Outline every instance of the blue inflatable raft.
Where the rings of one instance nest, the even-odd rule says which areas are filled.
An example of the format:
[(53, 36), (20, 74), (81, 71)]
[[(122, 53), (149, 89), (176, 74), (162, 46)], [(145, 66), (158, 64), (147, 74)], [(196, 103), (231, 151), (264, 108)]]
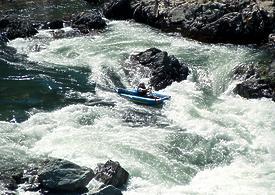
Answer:
[(140, 96), (138, 93), (137, 89), (125, 89), (119, 88), (115, 90), (117, 91), (117, 93), (123, 97), (124, 97), (134, 102), (139, 104), (143, 104), (153, 106), (160, 105), (164, 103), (164, 101), (170, 99), (170, 96), (165, 95), (157, 93), (153, 93), (149, 95), (151, 96)]

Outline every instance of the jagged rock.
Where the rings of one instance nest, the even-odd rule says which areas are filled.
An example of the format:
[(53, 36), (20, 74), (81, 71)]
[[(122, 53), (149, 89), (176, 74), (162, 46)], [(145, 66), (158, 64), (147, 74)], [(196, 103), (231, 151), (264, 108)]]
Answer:
[(242, 65), (238, 67), (233, 71), (235, 78), (244, 80), (244, 81), (236, 85), (236, 86), (233, 91), (243, 97), (248, 98), (259, 98), (264, 97), (273, 99), (274, 102), (275, 98), (275, 60), (274, 62), (270, 64), (271, 65), (265, 67), (261, 66), (250, 65), (248, 66)]
[[(95, 175), (91, 169), (77, 165), (69, 161), (61, 159), (51, 158), (43, 159), (32, 159), (25, 165), (12, 167), (0, 170), (0, 180), (1, 184), (0, 186), (1, 190), (7, 192), (6, 194), (15, 194), (19, 184), (24, 184), (20, 188), (25, 191), (29, 191), (42, 192), (43, 194), (64, 195), (72, 194), (72, 195), (85, 193), (89, 190), (85, 187), (92, 179)], [(93, 194), (100, 195), (120, 195), (122, 194), (120, 190), (116, 188), (126, 184), (129, 176), (128, 172), (121, 167), (118, 162), (114, 162), (110, 160), (107, 163), (98, 165), (96, 179), (104, 182), (107, 186), (103, 185), (97, 192)]]
[(167, 52), (154, 48), (151, 48), (147, 50), (136, 55), (133, 55), (131, 58), (132, 63), (137, 63), (147, 67), (151, 70), (151, 73), (150, 84), (157, 90), (163, 89), (169, 85), (170, 85), (175, 81), (179, 82), (186, 79), (189, 73), (189, 70), (186, 64), (182, 63), (179, 62), (174, 55), (169, 56)]
[(110, 160), (103, 164), (98, 164), (98, 166), (95, 171), (95, 176), (94, 178), (99, 181), (102, 182), (107, 185), (112, 185), (115, 187), (121, 187), (126, 184), (127, 180), (128, 180), (129, 174), (126, 170), (122, 168), (118, 162), (115, 162), (111, 160)]
[(0, 31), (5, 32), (6, 32), (6, 37), (11, 40), (12, 39), (18, 38), (21, 37), (21, 38), (30, 37), (34, 35), (39, 32), (33, 27), (35, 26), (28, 21), (15, 18), (5, 18), (1, 20), (0, 21)]
[(107, 18), (123, 19), (128, 18), (132, 18), (139, 22), (147, 24), (161, 29), (165, 31), (174, 32), (181, 32), (183, 36), (206, 42), (214, 42), (247, 43), (261, 43), (262, 41), (266, 42), (268, 40), (268, 36), (272, 31), (274, 27), (274, 14), (271, 13), (260, 8), (256, 1), (252, 0), (237, 1), (221, 0), (219, 2), (211, 1), (204, 3), (194, 2), (177, 2), (176, 4), (172, 3), (153, 0), (118, 0), (114, 1), (109, 1), (105, 4), (104, 11)]
[(17, 188), (19, 183), (21, 183), (21, 179), (23, 175), (23, 169), (17, 167), (17, 168), (14, 167), (9, 170), (0, 170), (0, 184), (2, 184), (2, 187), (11, 193), (15, 191)]
[(77, 28), (83, 33), (88, 33), (93, 29), (103, 29), (106, 27), (106, 23), (101, 14), (98, 10), (93, 10), (89, 12), (83, 12), (79, 14), (72, 19), (72, 26), (73, 28)]
[(42, 169), (38, 171), (38, 180), (41, 185), (42, 188), (47, 190), (54, 191), (76, 191), (83, 190), (90, 181), (94, 176), (94, 174), (92, 170), (88, 168), (84, 167), (81, 167), (71, 162), (65, 160), (59, 159), (52, 159), (44, 162), (44, 165)]
[(241, 65), (237, 66), (233, 71), (233, 74), (234, 78), (239, 79), (247, 80), (248, 79), (254, 78), (258, 78), (260, 77), (259, 73), (257, 69), (254, 65)]
[(122, 195), (121, 189), (120, 191), (119, 189), (114, 187), (115, 186), (109, 185), (108, 185), (96, 192), (91, 194), (92, 195)]
[(253, 79), (251, 80), (247, 80), (239, 84), (238, 83), (236, 87), (233, 91), (243, 97), (248, 98), (262, 98), (260, 97), (272, 98), (274, 94), (273, 95), (275, 88), (275, 82), (273, 82), (269, 79), (256, 79), (258, 80)]

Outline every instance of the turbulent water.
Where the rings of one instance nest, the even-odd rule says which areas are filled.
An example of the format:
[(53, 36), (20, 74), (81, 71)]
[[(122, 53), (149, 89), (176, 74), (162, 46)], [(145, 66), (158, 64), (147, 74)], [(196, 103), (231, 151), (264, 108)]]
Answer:
[[(53, 39), (49, 31), (41, 31), (35, 37), (28, 39), (17, 39), (10, 42), (7, 47), (2, 46), (0, 64), (0, 163), (3, 167), (20, 165), (35, 155), (45, 155), (67, 159), (80, 165), (95, 167), (97, 163), (111, 159), (119, 162), (130, 174), (130, 178), (125, 195), (140, 194), (164, 195), (191, 194), (270, 194), (275, 191), (275, 140), (275, 115), (274, 102), (268, 99), (247, 100), (233, 94), (232, 90), (237, 82), (232, 80), (232, 70), (239, 64), (262, 63), (269, 57), (264, 53), (249, 47), (242, 46), (202, 44), (173, 34), (165, 34), (140, 24), (122, 21), (109, 21), (107, 31), (98, 34), (71, 38)], [(161, 92), (173, 96), (162, 108), (154, 108), (134, 104), (122, 98), (111, 90), (115, 87), (133, 87), (142, 77), (146, 82), (146, 73), (139, 67), (129, 68), (128, 60), (130, 54), (145, 50), (151, 47), (156, 47), (165, 51), (190, 64), (191, 72), (188, 80), (173, 84)], [(89, 183), (89, 189), (93, 189), (94, 182)]]

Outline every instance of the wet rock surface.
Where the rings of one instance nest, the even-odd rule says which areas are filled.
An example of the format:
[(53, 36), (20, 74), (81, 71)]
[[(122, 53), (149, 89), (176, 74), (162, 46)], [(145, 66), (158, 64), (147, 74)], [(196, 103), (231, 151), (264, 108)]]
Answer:
[(95, 179), (105, 184), (106, 185), (112, 185), (115, 187), (121, 187), (127, 183), (129, 177), (129, 173), (126, 170), (122, 168), (118, 162), (115, 162), (111, 160), (110, 160), (103, 164), (98, 164), (98, 166), (95, 171)]
[(84, 167), (81, 167), (71, 162), (65, 160), (59, 159), (53, 159), (55, 160), (51, 160), (45, 161), (45, 164), (42, 169), (38, 171), (38, 181), (43, 189), (55, 191), (76, 191), (84, 189), (86, 186), (94, 176), (94, 174), (92, 170), (88, 168)]
[(83, 12), (73, 17), (72, 22), (72, 27), (74, 28), (78, 28), (81, 32), (85, 34), (90, 32), (90, 30), (97, 29), (104, 29), (106, 26), (107, 25), (105, 21), (102, 17), (102, 14), (97, 10), (93, 10), (88, 12)]
[(237, 94), (245, 98), (261, 98), (263, 97), (268, 98), (272, 98), (273, 101), (275, 101), (275, 61), (273, 61), (269, 66), (265, 67), (256, 67), (252, 65), (248, 66), (241, 66), (235, 69), (234, 73), (237, 78), (244, 80), (244, 81), (236, 85), (236, 86), (233, 91)]
[(117, 187), (121, 187), (126, 184), (129, 176), (129, 173), (122, 168), (119, 163), (110, 160), (104, 164), (100, 164), (95, 175), (92, 169), (86, 167), (82, 167), (76, 164), (66, 160), (53, 158), (46, 158), (48, 159), (31, 160), (28, 165), (20, 167), (15, 167), (11, 169), (1, 170), (0, 180), (1, 184), (1, 191), (6, 191), (10, 194), (15, 193), (15, 190), (20, 186), (21, 190), (37, 192), (43, 192), (43, 194), (82, 194), (88, 191), (86, 187), (89, 182), (94, 178), (109, 186), (103, 186), (97, 191), (93, 193), (99, 195), (118, 194), (122, 194), (120, 189), (115, 188)]
[(162, 51), (156, 48), (151, 48), (147, 50), (136, 55), (131, 56), (131, 63), (134, 64), (139, 64), (143, 66), (148, 67), (151, 71), (150, 84), (156, 89), (154, 90), (159, 90), (163, 89), (171, 84), (176, 81), (179, 82), (186, 79), (189, 73), (189, 68), (188, 70), (187, 64), (180, 62), (179, 61), (176, 57), (172, 55), (168, 55), (168, 53), (164, 51)]
[(6, 37), (11, 40), (17, 38), (23, 38), (30, 37), (34, 35), (38, 32), (33, 24), (26, 20), (15, 18), (17, 17), (5, 17), (7, 18), (0, 19), (0, 32), (4, 32), (6, 33)]
[(266, 42), (270, 33), (271, 33), (274, 28), (274, 17), (272, 13), (265, 10), (259, 6), (257, 2), (252, 0), (234, 1), (224, 0), (218, 1), (206, 1), (206, 3), (193, 2), (193, 1), (188, 2), (182, 1), (183, 2), (173, 3), (168, 1), (148, 0), (118, 0), (105, 2), (104, 10), (105, 16), (108, 18), (122, 19), (129, 18), (135, 19), (136, 21), (147, 24), (161, 29), (165, 31), (174, 32), (179, 32), (183, 35), (200, 41), (216, 43), (218, 42), (233, 43), (255, 43)]

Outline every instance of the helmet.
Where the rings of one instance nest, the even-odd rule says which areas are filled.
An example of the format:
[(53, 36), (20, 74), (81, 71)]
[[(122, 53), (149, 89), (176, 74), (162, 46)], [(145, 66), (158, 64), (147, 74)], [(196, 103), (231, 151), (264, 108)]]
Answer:
[(144, 82), (140, 82), (138, 86), (141, 87), (145, 87), (145, 83)]

